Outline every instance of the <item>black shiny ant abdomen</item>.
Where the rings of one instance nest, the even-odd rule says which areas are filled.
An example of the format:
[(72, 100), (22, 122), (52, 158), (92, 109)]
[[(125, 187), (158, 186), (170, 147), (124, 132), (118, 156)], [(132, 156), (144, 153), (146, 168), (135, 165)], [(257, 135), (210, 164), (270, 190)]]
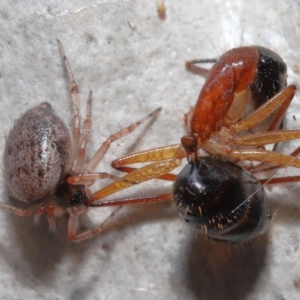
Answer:
[(223, 242), (232, 243), (245, 242), (262, 233), (267, 229), (271, 219), (271, 214), (265, 198), (264, 190), (261, 184), (251, 173), (235, 163), (214, 157), (203, 157), (197, 159), (192, 163), (187, 164), (177, 177), (174, 183), (173, 196), (179, 212), (180, 217), (191, 226), (212, 239)]

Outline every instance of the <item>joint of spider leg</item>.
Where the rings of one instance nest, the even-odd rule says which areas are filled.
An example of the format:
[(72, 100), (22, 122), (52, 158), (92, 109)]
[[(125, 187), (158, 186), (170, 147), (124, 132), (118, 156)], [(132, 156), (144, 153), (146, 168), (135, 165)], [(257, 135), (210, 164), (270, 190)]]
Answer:
[(78, 93), (78, 88), (77, 84), (73, 81), (71, 83), (70, 90), (71, 88), (71, 93)]

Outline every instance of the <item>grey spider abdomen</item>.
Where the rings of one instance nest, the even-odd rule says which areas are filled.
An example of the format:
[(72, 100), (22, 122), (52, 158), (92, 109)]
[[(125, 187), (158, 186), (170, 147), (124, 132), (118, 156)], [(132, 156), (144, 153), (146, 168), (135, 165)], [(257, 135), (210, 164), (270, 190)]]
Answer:
[(42, 103), (37, 106), (27, 111), (22, 117), (17, 120), (6, 141), (4, 156), (4, 170), (5, 178), (10, 188), (12, 195), (21, 200), (26, 202), (41, 199), (49, 194), (53, 194), (57, 186), (66, 170), (70, 148), (70, 138), (69, 133), (63, 121), (55, 115), (50, 104), (46, 103)]

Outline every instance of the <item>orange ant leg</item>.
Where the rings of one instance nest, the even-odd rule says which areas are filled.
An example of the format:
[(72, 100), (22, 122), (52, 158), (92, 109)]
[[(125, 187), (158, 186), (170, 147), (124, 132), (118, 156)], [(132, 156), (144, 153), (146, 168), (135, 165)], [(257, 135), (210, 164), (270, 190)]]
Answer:
[(89, 206), (92, 203), (118, 191), (119, 191), (131, 186), (136, 183), (141, 183), (148, 180), (159, 177), (170, 172), (181, 164), (181, 159), (175, 158), (170, 160), (164, 161), (155, 162), (135, 170), (129, 173), (121, 178), (125, 181), (119, 182), (115, 182), (101, 189), (92, 195), (91, 202), (90, 200)]
[[(252, 174), (253, 173), (255, 173), (264, 171), (268, 171), (273, 170), (279, 168), (278, 166), (271, 165), (264, 162), (263, 162), (251, 169)], [(293, 151), (290, 155), (291, 156), (295, 157), (299, 156), (300, 152), (300, 147), (299, 147)]]
[(267, 184), (265, 185), (274, 184), (288, 183), (292, 183), (294, 182), (299, 183), (300, 179), (300, 176), (288, 176), (286, 177), (281, 177), (269, 179), (261, 179), (258, 181), (262, 184)]
[(74, 242), (79, 242), (92, 237), (93, 236), (101, 232), (103, 229), (113, 218), (120, 210), (123, 206), (120, 206), (114, 210), (105, 221), (100, 224), (99, 226), (79, 234), (77, 234), (78, 224), (78, 216), (75, 214), (71, 214), (69, 218), (68, 225), (68, 239)]
[[(111, 166), (116, 169), (125, 172), (130, 173), (134, 171), (137, 172), (138, 169), (125, 166), (124, 165), (140, 163), (144, 163), (148, 162), (159, 161), (161, 162), (166, 161), (166, 164), (169, 160), (176, 159), (180, 159), (180, 163), (182, 158), (186, 157), (186, 154), (184, 150), (181, 145), (172, 145), (143, 151), (129, 155), (119, 159), (112, 161)], [(174, 181), (176, 176), (172, 174), (168, 174), (168, 172), (160, 174), (160, 176), (150, 177), (145, 180), (149, 180), (153, 178), (166, 180), (170, 181)]]
[(269, 101), (262, 105), (247, 117), (240, 121), (235, 125), (231, 126), (230, 128), (233, 132), (237, 133), (241, 131), (247, 130), (252, 128), (259, 124), (267, 118), (272, 113), (284, 103), (285, 103), (286, 99), (290, 99), (291, 102), (296, 90), (296, 86), (294, 85), (290, 85), (285, 88), (275, 96), (269, 100)]
[(125, 156), (125, 157), (114, 160), (111, 164), (112, 167), (116, 169), (126, 164), (132, 164), (150, 162), (157, 161), (161, 161), (176, 158), (182, 158), (186, 157), (186, 155), (184, 150), (181, 145), (177, 144), (178, 145), (174, 145), (156, 148), (155, 149), (147, 150), (132, 154)]
[(284, 116), (286, 111), (290, 104), (293, 98), (294, 94), (294, 92), (292, 95), (286, 98), (280, 107), (275, 116), (271, 124), (268, 129), (268, 131), (272, 131), (276, 130), (281, 123), (282, 120)]
[(101, 146), (92, 158), (87, 165), (86, 169), (85, 167), (85, 172), (88, 173), (94, 170), (94, 169), (99, 163), (102, 159), (109, 148), (111, 144), (111, 143), (135, 130), (138, 126), (147, 120), (151, 118), (156, 116), (161, 110), (161, 108), (159, 108), (154, 111), (139, 121), (117, 132), (113, 134), (105, 141), (103, 143)]
[(244, 150), (235, 150), (231, 152), (230, 153), (231, 156), (239, 160), (246, 160), (264, 162), (275, 163), (279, 165), (280, 166), (284, 166), (286, 165), (295, 167), (300, 168), (300, 159), (298, 159), (292, 156), (290, 156), (275, 152), (262, 149), (246, 149)]
[[(157, 179), (158, 179), (170, 181), (174, 181), (176, 179), (176, 175), (174, 174), (165, 174), (156, 178)], [(117, 169), (122, 172), (127, 173), (134, 172), (132, 171), (137, 170), (137, 168), (127, 167), (118, 167)]]
[(161, 202), (170, 201), (173, 199), (173, 195), (170, 193), (166, 194), (162, 194), (154, 196), (142, 197), (131, 198), (123, 199), (109, 200), (99, 201), (91, 204), (91, 206), (100, 207), (110, 206), (129, 205), (136, 204), (149, 203), (156, 202), (154, 203)]
[(284, 141), (300, 138), (300, 131), (298, 130), (283, 130), (281, 131), (277, 131), (262, 133), (256, 134), (252, 134), (242, 137), (237, 137), (233, 138), (233, 143), (238, 146), (262, 146), (264, 145), (278, 143)]

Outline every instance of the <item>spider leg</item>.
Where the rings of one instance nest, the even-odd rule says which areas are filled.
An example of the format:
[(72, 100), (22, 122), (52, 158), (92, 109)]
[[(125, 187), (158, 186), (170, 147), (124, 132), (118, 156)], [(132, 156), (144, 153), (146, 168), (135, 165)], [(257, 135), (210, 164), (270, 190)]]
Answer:
[(88, 173), (94, 170), (94, 169), (99, 163), (102, 159), (109, 148), (111, 144), (111, 143), (135, 130), (136, 128), (147, 120), (151, 118), (156, 116), (161, 110), (161, 108), (159, 108), (154, 111), (142, 119), (131, 125), (113, 134), (105, 141), (103, 143), (96, 153), (94, 155), (90, 161), (85, 169), (85, 172)]
[(28, 209), (21, 209), (11, 206), (1, 203), (0, 204), (0, 210), (1, 210), (20, 216), (27, 217), (32, 215), (33, 213), (34, 212)]
[(75, 80), (68, 61), (61, 43), (59, 40), (57, 40), (59, 48), (65, 67), (67, 71), (70, 83), (70, 89), (72, 101), (73, 115), (73, 130), (72, 134), (73, 138), (72, 149), (69, 162), (71, 166), (75, 160), (77, 152), (79, 147), (80, 131), (80, 120), (79, 103), (78, 90), (78, 86)]
[(49, 225), (50, 230), (53, 234), (54, 233), (56, 232), (56, 228), (55, 217), (60, 217), (65, 213), (65, 209), (62, 207), (54, 203), (50, 203), (39, 208), (34, 214), (34, 223), (35, 225), (39, 225), (40, 221), (42, 215), (46, 214)]
[(117, 212), (119, 212), (122, 207), (123, 206), (120, 206), (114, 210), (109, 216), (109, 217), (102, 222), (99, 226), (79, 234), (77, 234), (78, 222), (78, 216), (73, 214), (70, 215), (68, 223), (68, 239), (74, 242), (79, 242), (86, 239), (90, 238), (97, 234), (101, 232), (106, 225), (111, 221)]
[(79, 173), (82, 169), (84, 161), (86, 149), (87, 141), (88, 143), (88, 138), (91, 126), (91, 114), (92, 96), (92, 92), (90, 91), (89, 97), (87, 103), (86, 114), (86, 118), (84, 122), (83, 133), (80, 145), (77, 156), (75, 168), (74, 169), (75, 173)]

